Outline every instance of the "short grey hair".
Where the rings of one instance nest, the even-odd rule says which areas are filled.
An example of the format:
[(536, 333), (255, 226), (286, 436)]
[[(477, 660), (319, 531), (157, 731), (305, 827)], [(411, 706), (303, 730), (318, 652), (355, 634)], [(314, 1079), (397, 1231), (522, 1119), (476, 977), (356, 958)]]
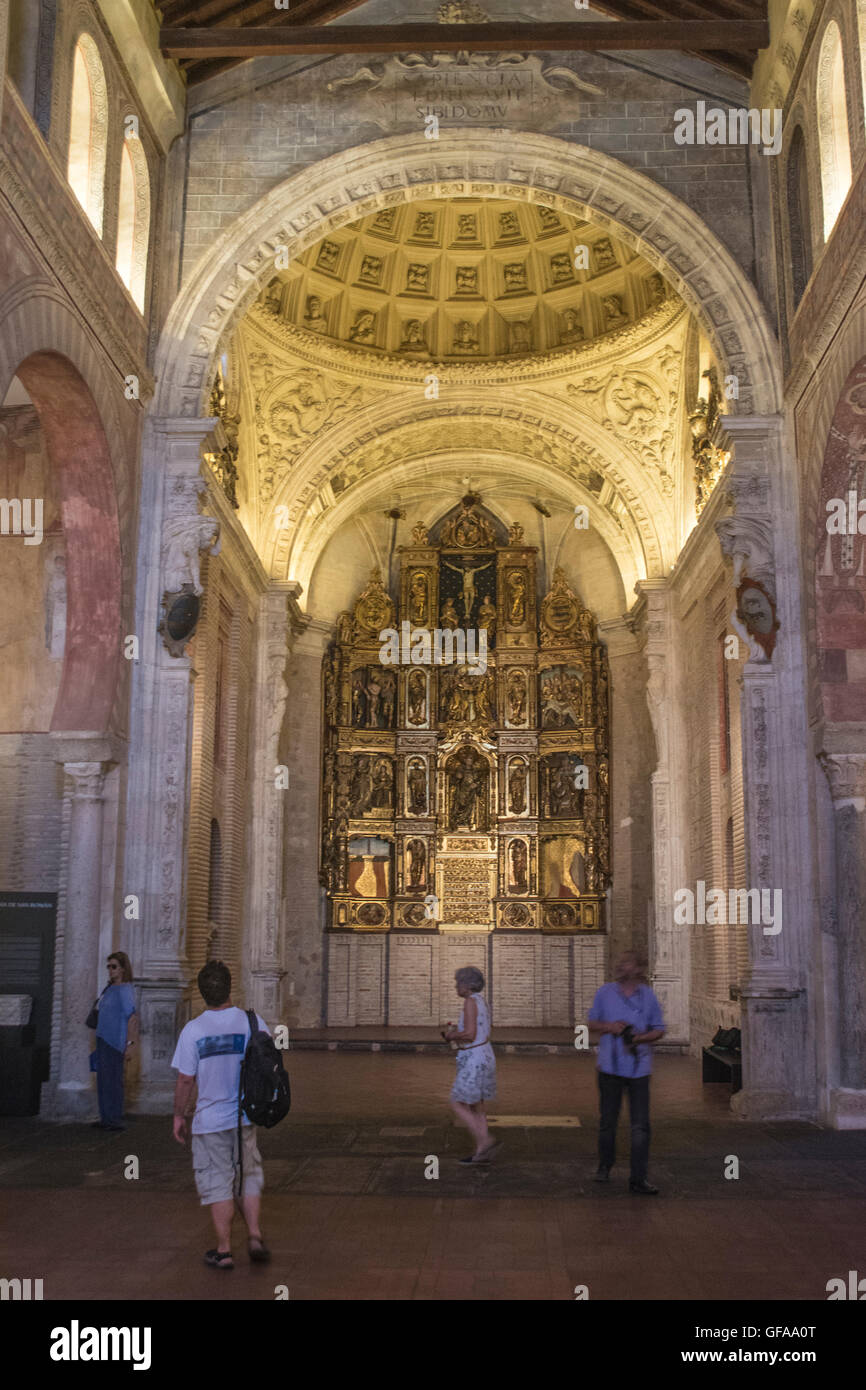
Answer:
[(465, 985), (469, 988), (471, 992), (481, 992), (484, 988), (484, 977), (481, 971), (475, 967), (468, 966), (458, 969), (455, 973), (455, 979), (458, 984)]

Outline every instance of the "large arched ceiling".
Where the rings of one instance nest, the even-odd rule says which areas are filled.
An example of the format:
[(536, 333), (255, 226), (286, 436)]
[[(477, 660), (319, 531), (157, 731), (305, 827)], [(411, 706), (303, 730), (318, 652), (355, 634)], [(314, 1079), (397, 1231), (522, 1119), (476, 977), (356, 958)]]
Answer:
[[(442, 480), (486, 470), (486, 479), (501, 477), (507, 493), (573, 514), (576, 505), (588, 508), (590, 524), (613, 556), (627, 596), (638, 579), (668, 571), (694, 518), (694, 485), (686, 412), (685, 376), (694, 376), (695, 324), (686, 306), (650, 265), (603, 229), (556, 212), (557, 227), (537, 206), (500, 200), (442, 199), (402, 206), (387, 223), (376, 213), (329, 234), (271, 282), (240, 321), (228, 357), (230, 409), (240, 417), (239, 515), (272, 577), (298, 580), (308, 592), (317, 563), (331, 540), (358, 511), (408, 504), (416, 514), (425, 498), (451, 498)], [(471, 214), (478, 246), (474, 290), (457, 290), (457, 270), (470, 260), (452, 245)], [(418, 226), (431, 231), (426, 291), (406, 292)], [(552, 284), (551, 260), (588, 246), (588, 270), (573, 270), (568, 285)], [(470, 323), (478, 350), (451, 353), (461, 323)], [(407, 323), (420, 323), (426, 352), (406, 349)], [(352, 329), (366, 313), (375, 342), (362, 342)], [(382, 280), (378, 289), (362, 285), (364, 265)], [(505, 287), (505, 265), (522, 269)], [(513, 322), (524, 324), (523, 336), (514, 337)]]
[(541, 204), (494, 199), (438, 199), (384, 208), (328, 235), (272, 280), (259, 301), (276, 326), (284, 323), (376, 353), (387, 352), (423, 359), (462, 361), (526, 355), (587, 342), (639, 319), (665, 297), (664, 281), (654, 267), (606, 230)]

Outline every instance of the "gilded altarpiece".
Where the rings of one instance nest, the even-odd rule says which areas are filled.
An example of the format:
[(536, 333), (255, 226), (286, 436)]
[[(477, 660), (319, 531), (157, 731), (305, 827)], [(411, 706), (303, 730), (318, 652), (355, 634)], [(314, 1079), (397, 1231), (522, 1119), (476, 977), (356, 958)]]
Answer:
[(535, 547), (524, 545), (519, 525), (507, 531), (471, 494), (429, 533), (416, 525), (412, 545), (401, 547), (396, 603), (375, 570), (351, 612), (342, 614), (324, 663), (325, 726), (321, 876), (328, 898), (330, 928), (360, 931), (536, 931), (555, 934), (603, 931), (610, 873), (608, 663), (592, 617), (557, 568), (550, 590), (538, 602)]

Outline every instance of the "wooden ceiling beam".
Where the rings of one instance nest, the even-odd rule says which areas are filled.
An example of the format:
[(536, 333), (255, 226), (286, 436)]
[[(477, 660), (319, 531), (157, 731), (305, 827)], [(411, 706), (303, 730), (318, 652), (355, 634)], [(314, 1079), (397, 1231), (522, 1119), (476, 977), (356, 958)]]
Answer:
[(199, 60), (290, 55), (327, 55), (349, 53), (403, 53), (415, 51), (538, 51), (551, 52), (631, 50), (715, 50), (736, 52), (757, 50), (769, 45), (769, 27), (766, 21), (706, 20), (700, 21), (639, 21), (571, 23), (445, 25), (421, 24), (390, 26), (368, 25), (344, 25), (325, 27), (284, 25), (278, 33), (275, 27), (176, 29), (162, 27), (159, 46), (167, 57)]

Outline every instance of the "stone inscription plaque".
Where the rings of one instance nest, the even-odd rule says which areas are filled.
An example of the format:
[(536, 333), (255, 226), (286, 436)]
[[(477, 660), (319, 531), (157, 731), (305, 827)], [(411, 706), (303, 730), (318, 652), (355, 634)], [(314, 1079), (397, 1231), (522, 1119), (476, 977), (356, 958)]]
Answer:
[(601, 91), (565, 66), (553, 66), (535, 54), (440, 53), (394, 56), (330, 81), (327, 89), (339, 99), (351, 94), (358, 114), (389, 131), (434, 114), (441, 122), (465, 125), (505, 125), (518, 122), (525, 129), (542, 129), (577, 117), (577, 92), (600, 97)]
[(443, 914), (441, 919), (446, 922), (487, 924), (491, 921), (490, 860), (468, 857), (442, 861)]

